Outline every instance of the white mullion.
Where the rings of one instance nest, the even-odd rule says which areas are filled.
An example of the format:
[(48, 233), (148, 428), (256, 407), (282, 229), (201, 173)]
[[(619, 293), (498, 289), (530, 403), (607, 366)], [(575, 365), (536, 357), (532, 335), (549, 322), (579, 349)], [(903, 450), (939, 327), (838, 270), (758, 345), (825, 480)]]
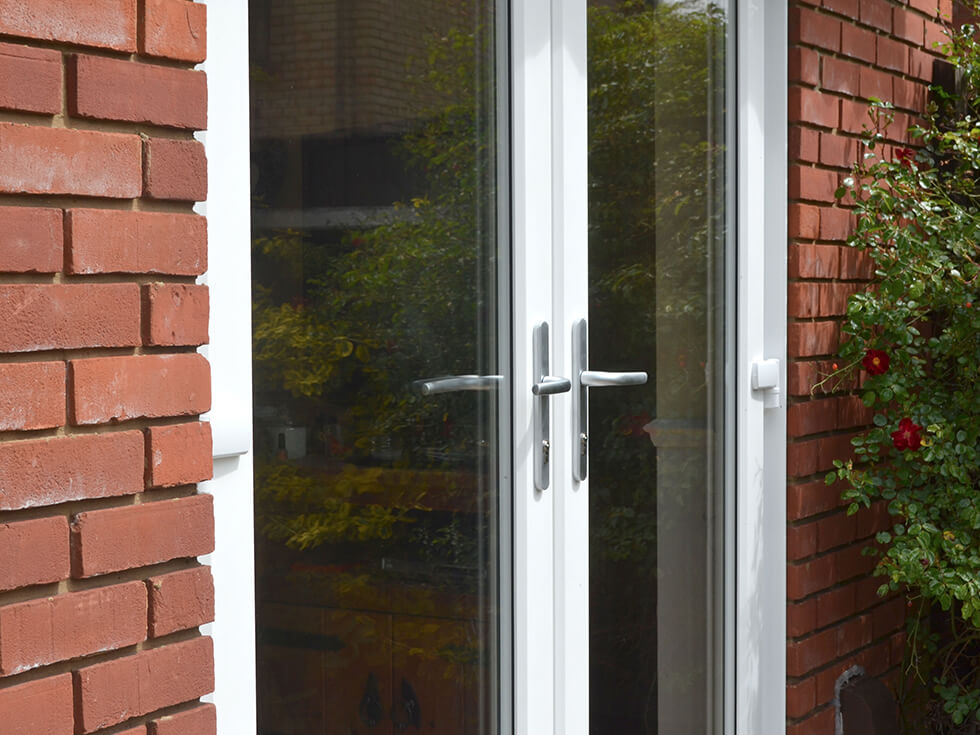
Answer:
[[(553, 220), (555, 253), (552, 270), (555, 291), (553, 298), (555, 317), (552, 362), (557, 375), (571, 378), (571, 327), (576, 320), (588, 317), (587, 31), (586, 0), (553, 0), (552, 25), (553, 46), (552, 103), (554, 112), (553, 135)], [(565, 394), (553, 400), (553, 486), (555, 509), (555, 732), (564, 735), (586, 735), (589, 730), (589, 514), (588, 480), (580, 483), (573, 478), (573, 461), (580, 443), (573, 426), (571, 394)]]
[(533, 488), (531, 386), (536, 380), (531, 371), (531, 333), (535, 324), (551, 320), (552, 162), (551, 145), (551, 25), (549, 0), (514, 0), (512, 7), (512, 88), (513, 284), (514, 488), (514, 706), (515, 732), (521, 735), (547, 735), (554, 732), (553, 715), (554, 688), (552, 664), (554, 656), (553, 627), (553, 489), (540, 492)]

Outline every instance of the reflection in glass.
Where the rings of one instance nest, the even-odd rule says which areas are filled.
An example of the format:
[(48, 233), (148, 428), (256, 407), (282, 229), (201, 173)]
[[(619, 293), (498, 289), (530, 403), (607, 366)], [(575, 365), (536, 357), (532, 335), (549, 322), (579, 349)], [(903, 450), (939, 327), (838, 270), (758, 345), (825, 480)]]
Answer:
[(721, 609), (722, 437), (724, 368), (726, 120), (726, 17), (722, 6), (702, 1), (591, 0), (589, 10), (589, 203), (590, 363), (611, 370), (647, 369), (653, 377), (645, 387), (591, 392), (590, 587), (591, 732), (601, 735), (625, 733), (720, 733)]
[(417, 380), (454, 374), (505, 375), (496, 346), (510, 337), (499, 333), (495, 29), (492, 1), (396, 3), (375, 0), (251, 0), (252, 71), (253, 307), (259, 732), (272, 735), (426, 732), (455, 734), (496, 732), (498, 664), (498, 426), (506, 422), (497, 387), (424, 395)]

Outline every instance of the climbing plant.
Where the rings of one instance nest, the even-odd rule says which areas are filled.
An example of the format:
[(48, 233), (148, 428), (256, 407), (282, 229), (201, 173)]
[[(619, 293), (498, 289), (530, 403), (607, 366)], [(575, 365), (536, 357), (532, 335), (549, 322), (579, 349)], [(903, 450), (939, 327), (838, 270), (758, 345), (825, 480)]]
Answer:
[(837, 460), (826, 482), (845, 481), (849, 514), (882, 501), (891, 516), (891, 527), (878, 533), (872, 553), (878, 556), (876, 571), (883, 579), (879, 594), (904, 593), (910, 606), (908, 680), (931, 697), (930, 716), (918, 721), (931, 732), (976, 732), (957, 728), (980, 721), (980, 400), (980, 70), (980, 49), (972, 25), (950, 32), (947, 59), (959, 72), (956, 93), (936, 87), (922, 126), (910, 128), (911, 147), (888, 146), (885, 132), (894, 130), (894, 113), (888, 102), (874, 102), (864, 141), (864, 155), (837, 196), (853, 202), (857, 228), (849, 244), (871, 256), (876, 271), (872, 289), (851, 296), (843, 326), (842, 364), (832, 379), (856, 379), (864, 403), (873, 413), (873, 426), (852, 440), (854, 458)]

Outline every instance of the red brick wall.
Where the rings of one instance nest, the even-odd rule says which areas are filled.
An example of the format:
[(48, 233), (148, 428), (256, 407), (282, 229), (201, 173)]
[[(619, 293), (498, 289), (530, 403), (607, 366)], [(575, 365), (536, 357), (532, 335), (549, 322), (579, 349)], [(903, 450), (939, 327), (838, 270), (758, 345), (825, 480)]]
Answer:
[(848, 517), (839, 501), (840, 486), (826, 487), (823, 479), (834, 459), (848, 457), (852, 433), (869, 422), (870, 414), (848, 386), (811, 389), (834, 366), (840, 323), (849, 294), (864, 287), (872, 273), (868, 260), (844, 245), (854, 223), (847, 209), (834, 201), (834, 191), (863, 150), (858, 138), (868, 120), (868, 97), (890, 100), (896, 105), (895, 124), (887, 131), (891, 144), (907, 144), (906, 129), (923, 109), (939, 52), (932, 45), (945, 39), (940, 21), (952, 14), (951, 0), (806, 0), (791, 4), (789, 38), (789, 330), (788, 487), (787, 732), (793, 735), (825, 735), (834, 732), (834, 682), (849, 667), (858, 663), (872, 675), (892, 675), (903, 660), (905, 600), (875, 595), (881, 580), (868, 575), (875, 562), (861, 553), (877, 530), (891, 522), (880, 506)]
[(196, 483), (211, 476), (211, 436), (199, 415), (210, 407), (210, 369), (195, 347), (207, 341), (208, 292), (194, 281), (207, 267), (207, 224), (191, 207), (206, 196), (206, 161), (193, 132), (207, 126), (206, 76), (192, 67), (205, 58), (205, 6), (186, 0), (0, 0), (0, 730), (6, 735), (73, 735), (105, 730), (132, 735), (215, 733), (215, 710), (197, 700), (213, 688), (212, 642), (197, 630), (214, 615), (211, 572), (195, 558), (214, 549), (211, 496), (197, 494)]

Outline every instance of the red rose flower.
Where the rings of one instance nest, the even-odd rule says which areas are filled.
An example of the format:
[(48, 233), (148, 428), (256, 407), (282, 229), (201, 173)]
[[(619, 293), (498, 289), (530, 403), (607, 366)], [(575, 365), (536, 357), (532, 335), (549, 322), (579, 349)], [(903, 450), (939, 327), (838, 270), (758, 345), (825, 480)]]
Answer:
[(911, 168), (915, 151), (910, 148), (895, 148), (894, 153), (895, 157), (901, 164)]
[(881, 375), (888, 371), (890, 363), (890, 359), (887, 353), (881, 350), (869, 349), (862, 360), (862, 364), (869, 374), (873, 376)]
[(916, 450), (922, 445), (920, 433), (922, 426), (915, 424), (910, 418), (902, 418), (899, 423), (898, 430), (891, 433), (894, 447), (900, 450)]

